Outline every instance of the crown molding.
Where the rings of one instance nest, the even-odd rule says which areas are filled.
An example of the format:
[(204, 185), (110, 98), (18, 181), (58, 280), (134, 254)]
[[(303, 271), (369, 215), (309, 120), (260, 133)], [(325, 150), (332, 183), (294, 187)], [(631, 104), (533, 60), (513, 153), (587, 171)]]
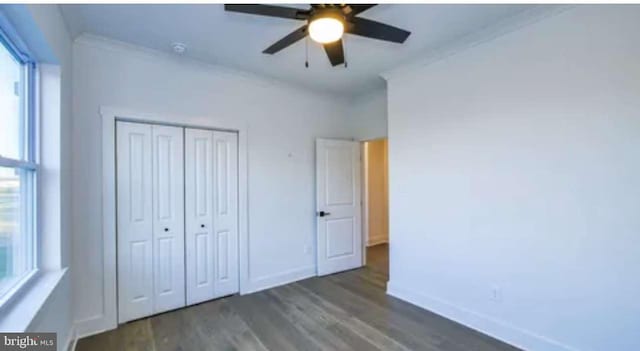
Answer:
[(427, 66), (487, 42), (489, 42), (508, 34), (542, 21), (546, 19), (557, 15), (575, 7), (575, 5), (536, 5), (531, 8), (493, 23), (469, 34), (464, 35), (446, 44), (426, 51), (417, 59), (411, 60), (397, 67), (379, 74), (387, 81), (408, 74), (418, 68)]
[(274, 78), (226, 66), (215, 64), (194, 58), (169, 53), (159, 50), (125, 42), (89, 33), (81, 33), (73, 42), (74, 46), (79, 45), (89, 46), (105, 50), (124, 53), (142, 59), (155, 61), (160, 60), (175, 64), (188, 66), (236, 79), (241, 79), (251, 84), (269, 88), (276, 87), (289, 91), (293, 91), (318, 98), (319, 97), (334, 101), (338, 99), (345, 103), (348, 101), (344, 96), (327, 91), (316, 89), (303, 85), (294, 84)]

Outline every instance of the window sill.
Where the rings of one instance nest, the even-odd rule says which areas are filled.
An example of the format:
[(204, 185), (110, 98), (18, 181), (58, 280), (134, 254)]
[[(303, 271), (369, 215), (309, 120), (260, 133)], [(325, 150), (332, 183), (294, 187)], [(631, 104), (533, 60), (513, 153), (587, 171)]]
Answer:
[(34, 277), (34, 281), (29, 283), (29, 286), (25, 287), (25, 291), (20, 292), (20, 296), (16, 296), (15, 300), (9, 302), (10, 306), (2, 306), (2, 317), (0, 317), (0, 331), (5, 332), (25, 332), (28, 328), (59, 283), (67, 272), (67, 268), (58, 270), (39, 272), (38, 276)]

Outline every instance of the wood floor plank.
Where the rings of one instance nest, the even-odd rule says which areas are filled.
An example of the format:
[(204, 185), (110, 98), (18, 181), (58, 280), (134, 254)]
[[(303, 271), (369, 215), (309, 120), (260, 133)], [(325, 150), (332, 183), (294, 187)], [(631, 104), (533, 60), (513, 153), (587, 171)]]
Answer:
[(297, 326), (288, 321), (274, 306), (270, 305), (265, 292), (260, 292), (249, 295), (242, 296), (235, 298), (232, 304), (233, 307), (252, 330), (253, 332), (269, 350), (280, 350), (284, 351), (291, 350), (321, 350), (321, 348), (307, 335), (299, 330)]
[(354, 318), (335, 306), (328, 306), (326, 302), (321, 302), (313, 299), (310, 295), (304, 294), (303, 290), (292, 285), (276, 288), (272, 293), (278, 297), (287, 308), (287, 314), (305, 322), (301, 323), (306, 330), (323, 330), (322, 336), (326, 340), (324, 349), (339, 350), (401, 350), (398, 344), (389, 339), (384, 342), (375, 342), (384, 339), (384, 335), (372, 335), (373, 330), (365, 331), (357, 331), (358, 323), (354, 323)]
[(413, 324), (403, 316), (375, 305), (374, 303), (358, 296), (324, 278), (312, 278), (296, 283), (308, 290), (308, 293), (315, 294), (337, 306), (373, 327), (393, 338), (411, 350), (428, 350), (439, 351), (438, 347), (441, 343), (440, 340), (420, 337), (424, 334), (424, 328)]
[[(228, 300), (224, 299), (218, 300), (213, 303), (209, 303), (203, 304), (202, 308), (194, 309), (196, 313), (194, 321), (200, 321), (200, 330), (206, 335), (218, 335), (220, 342), (224, 341), (228, 346), (223, 348), (253, 351), (265, 351), (267, 349), (260, 341), (251, 329), (233, 308), (231, 305), (233, 298)], [(223, 347), (213, 348), (220, 349)]]
[(513, 351), (518, 349), (452, 321), (386, 294), (388, 275), (387, 244), (368, 248), (368, 260), (371, 264), (363, 268), (324, 277), (316, 277), (249, 295), (228, 297), (120, 325), (118, 329), (79, 340), (76, 351), (208, 351), (218, 350), (277, 351), (319, 350), (406, 351), (416, 350), (435, 351)]
[(103, 333), (79, 340), (76, 349), (80, 350), (105, 351), (112, 350), (135, 351), (155, 351), (155, 347), (148, 318), (125, 324), (116, 330)]
[(364, 322), (353, 315), (333, 304), (308, 291), (297, 284), (290, 284), (289, 288), (296, 291), (296, 295), (297, 299), (305, 299), (311, 302), (311, 305), (315, 308), (326, 314), (326, 318), (333, 318), (339, 321), (339, 326), (335, 324), (334, 328), (338, 328), (342, 329), (342, 333), (346, 334), (348, 329), (349, 334), (355, 334), (368, 341), (381, 350), (392, 350), (405, 351), (410, 350), (403, 345), (386, 334)]
[(313, 309), (309, 308), (310, 306), (303, 304), (294, 304), (287, 300), (284, 294), (278, 294), (277, 289), (273, 289), (265, 295), (271, 305), (278, 309), (287, 319), (309, 338), (313, 339), (320, 349), (325, 350), (340, 350), (351, 349), (348, 345), (331, 333), (329, 326), (335, 322), (330, 319), (323, 318), (319, 315), (315, 314)]

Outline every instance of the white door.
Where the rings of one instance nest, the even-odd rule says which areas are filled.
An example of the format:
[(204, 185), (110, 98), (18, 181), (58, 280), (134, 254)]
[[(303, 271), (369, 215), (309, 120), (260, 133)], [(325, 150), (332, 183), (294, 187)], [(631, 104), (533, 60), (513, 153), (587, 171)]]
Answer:
[(121, 122), (117, 122), (116, 130), (117, 182), (117, 256), (119, 311), (119, 319), (121, 323), (149, 315), (153, 313), (153, 229), (152, 202), (152, 131), (151, 125)]
[(355, 268), (362, 266), (361, 200), (360, 175), (360, 150), (358, 142), (341, 140), (319, 139), (316, 142), (316, 175), (317, 227), (317, 257), (318, 275), (324, 275)]
[(185, 306), (184, 225), (184, 173), (183, 128), (153, 125), (152, 129), (153, 143), (152, 148), (153, 164), (153, 236), (154, 284), (154, 314)]
[(186, 218), (186, 282), (187, 304), (194, 304), (214, 298), (214, 266), (213, 201), (213, 132), (208, 130), (191, 129), (187, 128), (185, 132), (185, 194), (186, 204), (185, 208)]
[(214, 243), (215, 249), (215, 296), (218, 297), (232, 294), (239, 291), (238, 228), (238, 141), (236, 133), (215, 131), (213, 135), (214, 143), (214, 217), (213, 222), (215, 237)]

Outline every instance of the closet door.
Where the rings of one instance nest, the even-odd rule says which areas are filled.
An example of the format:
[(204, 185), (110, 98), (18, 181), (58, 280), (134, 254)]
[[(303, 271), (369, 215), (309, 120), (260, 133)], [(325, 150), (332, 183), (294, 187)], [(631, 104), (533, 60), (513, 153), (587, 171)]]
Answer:
[(238, 242), (238, 156), (237, 133), (221, 132), (213, 132), (214, 158), (214, 215), (213, 219), (215, 243), (215, 296), (218, 297), (235, 293), (239, 291)]
[(213, 201), (213, 131), (186, 128), (185, 133), (185, 195), (186, 203), (185, 207), (186, 219), (186, 282), (187, 304), (194, 304), (214, 298), (214, 268)]
[(122, 122), (117, 122), (116, 126), (117, 188), (117, 257), (119, 309), (119, 323), (139, 318), (152, 314), (154, 309), (153, 270), (153, 230), (152, 197), (152, 129), (150, 125)]
[(184, 225), (184, 169), (183, 128), (153, 125), (152, 129), (153, 143), (152, 151), (153, 155), (153, 243), (154, 277), (154, 314), (185, 306)]

